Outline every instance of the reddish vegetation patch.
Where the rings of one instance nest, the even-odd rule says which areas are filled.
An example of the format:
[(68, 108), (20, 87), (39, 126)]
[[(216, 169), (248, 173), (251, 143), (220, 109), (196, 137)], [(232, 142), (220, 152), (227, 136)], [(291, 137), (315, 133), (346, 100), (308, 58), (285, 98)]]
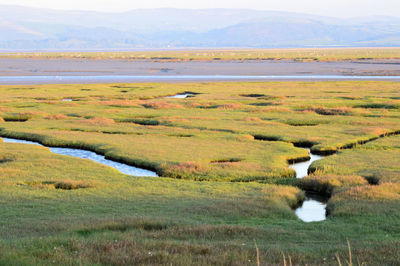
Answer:
[(172, 166), (167, 170), (169, 171), (178, 172), (180, 171), (192, 173), (200, 172), (203, 168), (199, 163), (195, 162), (184, 162), (177, 165)]
[(169, 103), (163, 101), (160, 101), (156, 102), (149, 102), (142, 105), (146, 108), (159, 109), (182, 109), (183, 107), (183, 106), (179, 104), (175, 104)]
[(387, 131), (387, 129), (378, 127), (368, 127), (363, 129), (363, 133), (377, 135), (381, 135), (386, 133)]
[(284, 107), (271, 106), (271, 107), (260, 108), (256, 108), (249, 111), (255, 113), (263, 113), (261, 112), (268, 113), (291, 113), (292, 111), (291, 109)]
[(61, 114), (53, 114), (55, 115), (48, 114), (50, 115), (46, 115), (45, 118), (45, 119), (52, 120), (60, 120), (67, 119), (69, 118), (65, 115)]
[(0, 112), (8, 112), (12, 111), (12, 108), (8, 108), (6, 107), (0, 106)]
[(99, 101), (98, 104), (101, 105), (118, 106), (138, 106), (139, 104), (139, 102), (138, 101), (126, 100), (112, 100), (108, 101)]
[(106, 118), (91, 118), (93, 119), (80, 120), (79, 123), (90, 125), (108, 125), (113, 124), (116, 122), (112, 119)]

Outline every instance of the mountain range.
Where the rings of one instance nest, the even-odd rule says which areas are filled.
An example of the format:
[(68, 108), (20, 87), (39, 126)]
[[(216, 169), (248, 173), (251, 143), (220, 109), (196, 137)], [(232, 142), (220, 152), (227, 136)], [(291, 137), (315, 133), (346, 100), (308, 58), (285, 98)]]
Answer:
[(400, 46), (400, 18), (382, 16), (346, 19), (327, 17), (296, 13), (252, 10), (246, 9), (202, 9), (198, 10), (184, 9), (140, 9), (118, 13), (105, 13), (89, 11), (64, 11), (5, 5), (0, 5), (0, 49), (10, 50), (65, 49), (121, 49), (202, 47), (206, 48), (225, 47), (247, 47), (262, 48), (297, 47)]

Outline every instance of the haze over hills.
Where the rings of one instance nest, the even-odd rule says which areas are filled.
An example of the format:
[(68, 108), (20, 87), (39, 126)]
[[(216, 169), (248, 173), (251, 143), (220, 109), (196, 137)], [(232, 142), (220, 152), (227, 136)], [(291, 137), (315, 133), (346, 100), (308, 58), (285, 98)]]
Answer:
[(0, 48), (9, 50), (20, 49), (83, 49), (154, 48), (205, 47), (258, 47), (262, 48), (277, 47), (360, 46), (400, 46), (400, 18), (388, 17), (377, 17), (346, 19), (340, 19), (303, 14), (283, 12), (261, 11), (242, 9), (204, 9), (200, 10), (182, 9), (142, 9), (119, 13), (104, 13), (89, 11), (63, 11), (4, 5), (0, 5)]

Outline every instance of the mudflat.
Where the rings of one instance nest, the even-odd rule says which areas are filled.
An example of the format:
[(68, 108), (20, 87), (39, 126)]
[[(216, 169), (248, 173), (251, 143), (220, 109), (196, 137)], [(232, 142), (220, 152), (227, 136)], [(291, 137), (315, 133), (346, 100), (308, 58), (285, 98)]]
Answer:
[(111, 59), (108, 60), (72, 59), (65, 58), (59, 59), (3, 58), (0, 58), (0, 76), (35, 76), (39, 75), (52, 76), (69, 76), (88, 75), (92, 76), (107, 75), (344, 75), (348, 76), (353, 75), (368, 75), (395, 76), (400, 75), (400, 59), (384, 59), (349, 61), (323, 62), (304, 62), (292, 60), (262, 60), (198, 61), (189, 61), (175, 62), (147, 60), (133, 60)]

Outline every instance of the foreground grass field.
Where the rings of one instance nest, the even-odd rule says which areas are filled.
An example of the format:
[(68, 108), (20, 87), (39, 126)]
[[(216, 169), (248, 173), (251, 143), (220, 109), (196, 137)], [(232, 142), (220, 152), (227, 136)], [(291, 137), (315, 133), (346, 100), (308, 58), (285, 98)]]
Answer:
[(297, 49), (258, 49), (240, 50), (236, 49), (232, 50), (195, 50), (161, 51), (139, 51), (117, 52), (46, 52), (4, 53), (0, 54), (0, 58), (42, 58), (51, 59), (60, 58), (83, 59), (107, 59), (142, 60), (171, 61), (188, 61), (243, 60), (285, 60), (308, 61), (340, 61), (355, 60), (378, 59), (400, 59), (400, 49), (395, 47), (387, 48), (378, 47), (380, 48), (313, 48)]
[[(382, 265), (398, 265), (400, 261), (400, 136), (400, 84), (392, 82), (352, 82), (203, 83), (189, 84), (128, 84), (9, 86), (0, 86), (0, 136), (40, 141), (46, 145), (90, 149), (110, 158), (157, 171), (159, 178), (125, 176), (110, 168), (88, 161), (50, 153), (47, 148), (22, 144), (0, 143), (0, 265), (58, 264), (67, 265), (120, 264), (237, 265), (255, 265), (257, 261), (257, 244), (261, 265), (282, 264), (338, 265), (338, 259), (345, 265), (349, 261), (348, 240), (350, 244), (353, 264)], [(328, 205), (329, 216), (326, 221), (308, 224), (299, 220), (292, 210), (305, 198), (302, 188), (331, 196)], [(295, 180), (293, 171), (288, 169), (288, 163), (306, 158), (308, 152), (295, 146), (305, 146), (320, 154), (336, 154), (314, 163), (311, 168), (314, 174), (300, 181)], [(170, 95), (192, 91), (192, 97), (181, 99), (165, 98)]]

